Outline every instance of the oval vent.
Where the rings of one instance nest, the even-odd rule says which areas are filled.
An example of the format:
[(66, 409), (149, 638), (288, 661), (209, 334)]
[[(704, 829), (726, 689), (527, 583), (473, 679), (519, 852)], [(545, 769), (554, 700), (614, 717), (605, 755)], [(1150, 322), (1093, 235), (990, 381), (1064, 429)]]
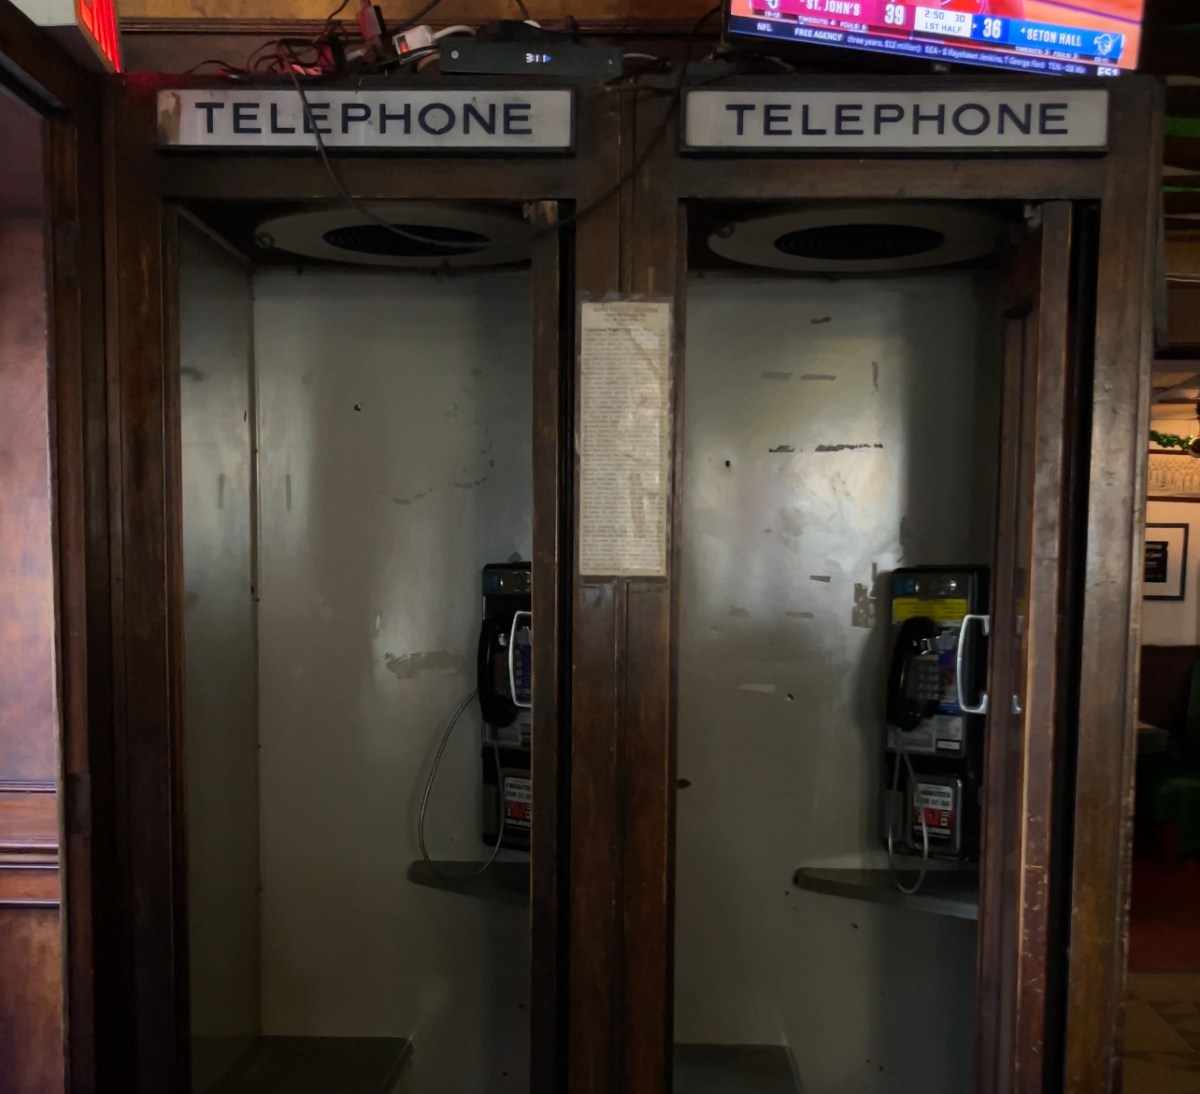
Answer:
[(506, 211), (452, 203), (382, 202), (367, 206), (370, 216), (351, 206), (324, 207), (276, 217), (258, 225), (257, 236), (266, 245), (291, 254), (333, 262), (409, 268), (438, 267), (444, 264), (479, 267), (511, 264), (529, 257), (531, 231), (524, 218)]

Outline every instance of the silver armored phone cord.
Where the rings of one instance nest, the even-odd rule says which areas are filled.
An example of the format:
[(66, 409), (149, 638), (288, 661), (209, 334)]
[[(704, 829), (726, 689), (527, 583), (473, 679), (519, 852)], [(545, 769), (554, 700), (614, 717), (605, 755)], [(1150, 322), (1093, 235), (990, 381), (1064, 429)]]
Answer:
[(462, 701), (451, 718), (442, 736), (423, 792), (418, 819), (418, 841), (421, 857), (436, 875), (444, 880), (457, 883), (469, 881), (479, 877), (494, 863), (501, 848), (505, 831), (506, 817), (503, 805), (503, 775), (501, 770), (499, 749), (496, 740), (491, 741), (496, 766), (500, 797), (500, 827), (495, 844), (489, 857), (479, 869), (469, 874), (449, 874), (439, 868), (431, 857), (427, 847), (425, 835), (428, 807), (441, 761), (458, 722), (478, 693), (473, 689)]

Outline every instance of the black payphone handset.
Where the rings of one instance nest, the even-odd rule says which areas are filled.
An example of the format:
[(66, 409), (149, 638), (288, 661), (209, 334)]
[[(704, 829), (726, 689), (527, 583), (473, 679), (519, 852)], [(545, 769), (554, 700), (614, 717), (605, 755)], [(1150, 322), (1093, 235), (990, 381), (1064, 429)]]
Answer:
[[(482, 574), (483, 612), (478, 643), (476, 688), (459, 705), (443, 732), (423, 791), (418, 820), (418, 844), (426, 866), (443, 879), (460, 884), (475, 879), (491, 867), (501, 849), (529, 850), (532, 819), (531, 743), (532, 669), (531, 564), (523, 561), (485, 565)], [(438, 770), (456, 725), (476, 697), (483, 717), (482, 735), (481, 824), (483, 841), (493, 848), (491, 855), (474, 872), (443, 872), (431, 856), (426, 841), (426, 820)]]
[(484, 724), (481, 755), (482, 839), (491, 846), (523, 851), (529, 850), (532, 816), (530, 713), (532, 704), (531, 609), (531, 564), (518, 562), (486, 565), (482, 574), (484, 609), (478, 646), (477, 691)]
[(479, 703), (484, 722), (497, 729), (509, 727), (517, 717), (517, 707), (510, 692), (507, 666), (508, 656), (509, 627), (503, 620), (485, 617), (482, 621), (478, 644), (477, 681)]
[(480, 707), (485, 722), (494, 729), (506, 729), (515, 722), (520, 710), (530, 708), (530, 674), (528, 635), (530, 620), (530, 568), (528, 563), (490, 564), (482, 571), (485, 608), (480, 630), (477, 660), (477, 684)]
[(978, 857), (986, 692), (980, 686), (986, 661), (974, 624), (986, 635), (987, 570), (976, 566), (897, 569), (890, 577), (893, 639), (886, 700), (887, 738), (885, 754), (884, 835), (888, 850), (920, 856), (923, 864), (932, 857), (972, 861)]

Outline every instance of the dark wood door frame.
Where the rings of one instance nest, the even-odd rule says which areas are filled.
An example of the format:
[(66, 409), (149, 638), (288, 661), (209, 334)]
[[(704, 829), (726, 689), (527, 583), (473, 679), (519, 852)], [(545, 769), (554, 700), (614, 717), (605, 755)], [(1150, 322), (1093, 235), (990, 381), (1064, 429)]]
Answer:
[(1075, 796), (1065, 1050), (1065, 1094), (1119, 1092), (1121, 1076), (1121, 1030), (1126, 976), (1136, 742), (1133, 728), (1137, 704), (1150, 381), (1154, 336), (1153, 306), (1160, 207), (1158, 191), (1164, 116), (1160, 94), (1147, 83), (1114, 100), (1113, 142), (1100, 201), (1098, 281), (1089, 428), (1082, 436), (1089, 459), (1080, 484), (1086, 483), (1086, 560), (1081, 573), (1082, 630), (1074, 773)]
[[(114, 745), (121, 773), (108, 825), (122, 837), (113, 893), (124, 932), (121, 942), (120, 1013), (125, 1016), (122, 1090), (152, 1094), (188, 1090), (188, 1023), (186, 840), (182, 807), (182, 577), (176, 308), (170, 230), (175, 207), (201, 201), (337, 202), (340, 197), (317, 155), (170, 153), (157, 149), (155, 95), (162, 87), (213, 86), (216, 81), (135, 77), (110, 85), (105, 104), (108, 281), (109, 421), (112, 439), (112, 566), (114, 574)], [(591, 881), (566, 865), (581, 841), (611, 847), (606, 831), (575, 833), (567, 805), (569, 789), (587, 752), (578, 729), (571, 730), (572, 525), (570, 457), (573, 434), (572, 301), (576, 292), (606, 293), (616, 288), (620, 220), (616, 192), (623, 95), (596, 86), (577, 88), (575, 156), (502, 158), (337, 156), (337, 172), (348, 189), (362, 200), (500, 201), (523, 204), (539, 229), (534, 254), (534, 520), (535, 688), (534, 775), (538, 796), (532, 838), (532, 1085), (537, 1094), (556, 1094), (563, 1089), (570, 1022), (571, 933), (587, 922)], [(447, 80), (441, 86), (481, 86)]]
[(67, 1090), (84, 1094), (97, 1089), (108, 1016), (97, 1002), (103, 959), (96, 941), (102, 934), (105, 845), (92, 837), (92, 802), (103, 798), (107, 767), (108, 688), (108, 610), (105, 385), (103, 342), (102, 200), (100, 190), (100, 143), (99, 78), (86, 70), (6, 0), (0, 0), (0, 94), (13, 94), (43, 117), (44, 218), (46, 237), (52, 504), (56, 594), (55, 633), (59, 739), (58, 826), (52, 904), (62, 909), (64, 1054)]
[[(1005, 1007), (1025, 1032), (1037, 1005), (1018, 1006), (1019, 992), (1038, 992), (1043, 981), (1030, 971), (1057, 961), (1066, 981), (1063, 1085), (1073, 1094), (1114, 1090), (1126, 928), (1136, 630), (1148, 383), (1161, 100), (1152, 80), (1133, 78), (1112, 83), (1110, 151), (1102, 156), (865, 159), (689, 156), (678, 153), (678, 109), (669, 94), (640, 100), (633, 154), (646, 163), (632, 184), (632, 231), (626, 232), (623, 289), (675, 296), (677, 344), (673, 379), (676, 403), (675, 482), (679, 481), (686, 235), (684, 204), (690, 200), (979, 200), (1095, 202), (1101, 209), (1101, 253), (1096, 286), (1095, 357), (1071, 413), (1090, 440), (1087, 564), (1079, 595), (1067, 603), (1082, 620), (1082, 678), (1070, 772), (1075, 808), (1069, 958), (1061, 937), (1035, 931), (1008, 975), (995, 980), (981, 1002), (984, 1023)], [(595, 958), (615, 968), (610, 1026), (597, 1023), (572, 1057), (571, 1094), (662, 1094), (669, 1089), (673, 961), (674, 716), (678, 607), (679, 504), (674, 503), (673, 569), (668, 582), (632, 580), (587, 590), (577, 605), (576, 689), (584, 675), (602, 710), (594, 715), (598, 732), (613, 734), (611, 775), (598, 802), (573, 801), (574, 816), (610, 825), (614, 833), (612, 894), (617, 904), (618, 934), (595, 942)], [(1017, 1046), (1026, 1057), (1016, 1079), (984, 1075), (983, 1090), (1042, 1090), (1041, 1039)], [(884, 81), (805, 79), (804, 89), (867, 90)], [(1028, 862), (1016, 827), (1002, 852)], [(758, 80), (741, 85), (787, 92), (795, 83)], [(946, 90), (950, 81), (913, 78), (905, 86)], [(1041, 922), (1050, 912), (1030, 901), (1021, 912)]]
[(1074, 362), (1069, 356), (1072, 212), (1069, 202), (1043, 202), (1030, 234), (1020, 241), (1001, 267), (1001, 307), (1005, 332), (992, 610), (993, 643), (988, 686), (993, 698), (986, 748), (988, 800), (984, 815), (980, 902), (989, 913), (981, 922), (978, 950), (983, 999), (994, 993), (1003, 1003), (995, 1019), (976, 1024), (975, 1065), (981, 1091), (1054, 1090), (1058, 1053), (1044, 1048), (1057, 1042), (1056, 954), (1051, 944), (1053, 920), (1040, 910), (1057, 906), (1063, 888), (1053, 883), (1062, 825), (1054, 775), (1060, 764), (1063, 722), (1060, 692), (1067, 681), (1069, 635), (1062, 606), (1064, 578), (1069, 566), (1063, 500), (1071, 417), (1067, 407)]

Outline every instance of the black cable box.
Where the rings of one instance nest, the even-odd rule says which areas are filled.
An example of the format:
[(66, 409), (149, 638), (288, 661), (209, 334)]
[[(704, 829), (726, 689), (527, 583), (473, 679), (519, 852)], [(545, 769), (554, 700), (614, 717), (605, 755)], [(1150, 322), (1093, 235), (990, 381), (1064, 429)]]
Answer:
[(442, 74), (520, 75), (529, 74), (584, 77), (621, 75), (623, 67), (622, 50), (617, 46), (554, 41), (550, 39), (498, 42), (480, 42), (461, 39), (455, 39), (440, 44), (440, 70)]

